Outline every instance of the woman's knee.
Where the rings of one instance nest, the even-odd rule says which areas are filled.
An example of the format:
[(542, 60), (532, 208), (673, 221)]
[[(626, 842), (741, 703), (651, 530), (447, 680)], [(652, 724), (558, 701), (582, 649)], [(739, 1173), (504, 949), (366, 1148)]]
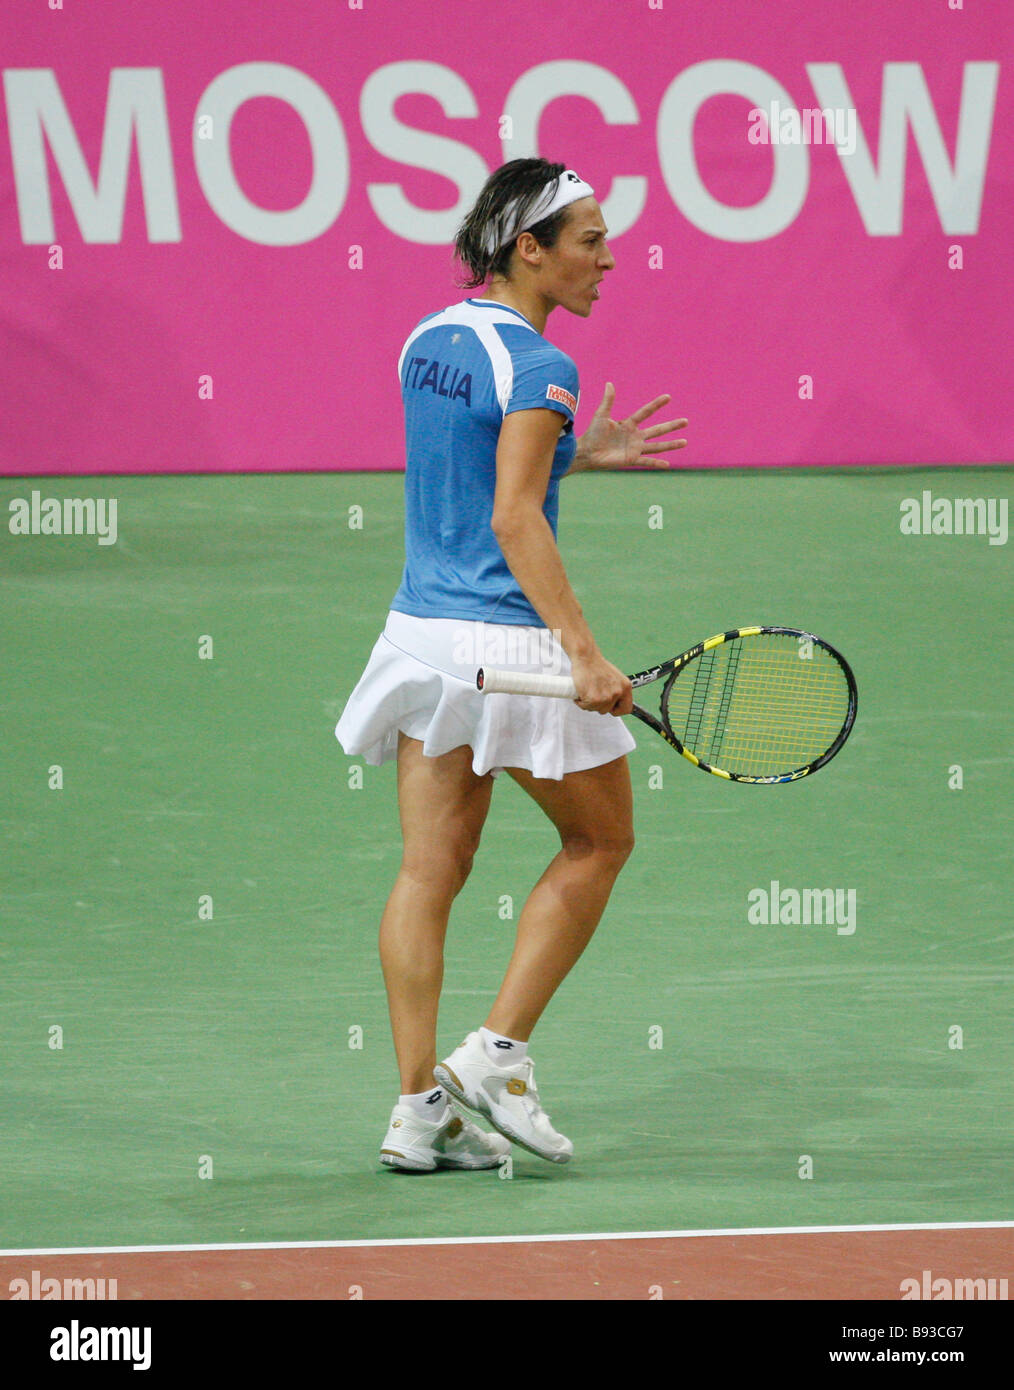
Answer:
[(597, 825), (593, 828), (568, 830), (561, 832), (562, 851), (572, 860), (587, 860), (596, 867), (618, 871), (631, 855), (635, 842), (633, 826), (611, 826)]
[(455, 835), (443, 837), (435, 843), (405, 845), (402, 858), (402, 870), (419, 883), (455, 895), (461, 890), (470, 874), (479, 844), (479, 834), (460, 829)]

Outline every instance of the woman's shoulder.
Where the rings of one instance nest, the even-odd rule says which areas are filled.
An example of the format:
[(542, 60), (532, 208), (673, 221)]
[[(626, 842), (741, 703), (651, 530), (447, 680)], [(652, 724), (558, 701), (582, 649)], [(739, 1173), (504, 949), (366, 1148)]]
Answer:
[(532, 333), (528, 342), (519, 341), (517, 346), (511, 345), (512, 355), (515, 371), (523, 371), (527, 373), (547, 373), (576, 390), (579, 374), (576, 363), (563, 349), (538, 334)]

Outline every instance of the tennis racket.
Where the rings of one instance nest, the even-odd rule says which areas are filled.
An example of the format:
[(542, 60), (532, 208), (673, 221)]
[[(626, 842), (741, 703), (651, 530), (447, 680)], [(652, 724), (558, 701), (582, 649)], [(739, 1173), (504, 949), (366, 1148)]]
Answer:
[[(670, 660), (629, 677), (634, 689), (664, 679), (658, 717), (635, 704), (632, 712), (700, 770), (733, 781), (755, 784), (795, 782), (826, 765), (843, 746), (854, 724), (857, 708), (857, 685), (847, 661), (831, 644), (809, 632), (782, 626), (746, 626), (717, 634)], [(482, 667), (477, 673), (476, 686), (484, 693), (512, 693), (576, 698), (576, 689), (570, 677)]]

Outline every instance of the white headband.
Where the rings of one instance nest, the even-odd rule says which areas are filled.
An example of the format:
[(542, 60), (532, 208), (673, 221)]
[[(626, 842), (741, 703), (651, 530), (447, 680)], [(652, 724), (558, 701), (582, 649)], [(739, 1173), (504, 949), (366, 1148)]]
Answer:
[(572, 202), (594, 194), (593, 188), (574, 171), (567, 168), (558, 178), (549, 180), (524, 220), (524, 225), (518, 225), (521, 220), (518, 214), (519, 199), (508, 205), (503, 223), (504, 233), (498, 240), (495, 234), (495, 227), (488, 231), (484, 243), (486, 252), (491, 255), (503, 246), (512, 243), (518, 235)]

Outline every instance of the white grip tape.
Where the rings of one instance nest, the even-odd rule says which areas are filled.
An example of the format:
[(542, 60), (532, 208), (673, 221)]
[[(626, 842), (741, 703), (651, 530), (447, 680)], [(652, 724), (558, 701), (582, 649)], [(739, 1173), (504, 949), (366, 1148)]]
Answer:
[(577, 695), (576, 686), (569, 676), (544, 674), (536, 672), (523, 672), (509, 669), (481, 668), (477, 676), (477, 687), (484, 693), (510, 693), (549, 696), (574, 699)]

